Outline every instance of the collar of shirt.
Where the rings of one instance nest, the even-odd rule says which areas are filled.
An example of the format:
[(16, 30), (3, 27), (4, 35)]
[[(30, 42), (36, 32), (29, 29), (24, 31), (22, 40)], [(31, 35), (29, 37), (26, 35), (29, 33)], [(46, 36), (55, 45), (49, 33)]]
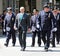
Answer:
[(20, 16), (19, 17), (21, 21), (23, 18), (23, 14), (25, 13), (20, 13)]

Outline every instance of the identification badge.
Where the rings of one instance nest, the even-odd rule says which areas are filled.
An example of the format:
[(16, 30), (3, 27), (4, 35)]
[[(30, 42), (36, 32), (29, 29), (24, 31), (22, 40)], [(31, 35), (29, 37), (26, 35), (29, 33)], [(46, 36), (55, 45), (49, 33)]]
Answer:
[(14, 18), (11, 19), (14, 20)]

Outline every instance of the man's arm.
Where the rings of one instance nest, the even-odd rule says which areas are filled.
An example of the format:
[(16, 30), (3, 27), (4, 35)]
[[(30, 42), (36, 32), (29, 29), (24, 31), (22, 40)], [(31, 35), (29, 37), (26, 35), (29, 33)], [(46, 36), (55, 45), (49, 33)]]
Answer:
[(30, 15), (27, 15), (27, 28), (29, 32), (30, 30)]
[(41, 10), (38, 15), (38, 19), (40, 27), (41, 27)]
[(5, 18), (8, 16), (5, 16), (4, 21), (4, 23), (3, 26), (5, 32), (6, 30), (7, 19)]
[(17, 14), (14, 25), (14, 29), (17, 30), (18, 28), (18, 16)]

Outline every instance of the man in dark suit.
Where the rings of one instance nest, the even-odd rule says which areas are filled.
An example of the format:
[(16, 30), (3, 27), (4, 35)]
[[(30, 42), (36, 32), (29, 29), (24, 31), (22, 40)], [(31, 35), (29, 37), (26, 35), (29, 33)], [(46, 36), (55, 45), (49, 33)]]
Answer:
[[(18, 29), (19, 33), (19, 42), (21, 46), (22, 50), (21, 48), (21, 51), (25, 51), (26, 45), (26, 38), (27, 28), (29, 32), (30, 30), (30, 22), (29, 17), (25, 12), (25, 8), (24, 7), (20, 7), (20, 13), (17, 14), (16, 19), (16, 25)], [(16, 27), (15, 28), (16, 30)]]
[(40, 17), (39, 15), (39, 20), (41, 20), (41, 24), (42, 36), (42, 40), (44, 41), (45, 47), (45, 49), (47, 52), (50, 44), (50, 35), (52, 26), (52, 22), (51, 22), (54, 17), (51, 11), (50, 10), (49, 6), (47, 5), (45, 5), (44, 8), (44, 10), (39, 13)]
[(8, 11), (5, 17), (4, 22), (4, 30), (6, 31), (7, 35), (6, 43), (4, 44), (7, 48), (8, 47), (9, 41), (11, 38), (12, 36), (12, 42), (14, 47), (15, 45), (16, 40), (15, 33), (14, 25), (15, 21), (15, 16), (12, 11), (12, 8), (10, 7), (7, 9)]

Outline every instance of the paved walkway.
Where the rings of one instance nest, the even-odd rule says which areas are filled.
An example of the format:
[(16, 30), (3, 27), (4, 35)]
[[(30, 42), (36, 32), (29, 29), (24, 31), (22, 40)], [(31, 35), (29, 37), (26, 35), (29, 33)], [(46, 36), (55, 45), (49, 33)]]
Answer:
[(0, 41), (0, 56), (60, 56), (60, 45), (56, 45), (56, 48), (54, 48), (50, 47), (48, 52), (45, 52), (44, 49), (43, 41), (41, 47), (38, 47), (37, 43), (37, 39), (36, 37), (36, 42), (35, 47), (31, 47), (31, 41), (32, 43), (31, 38), (32, 37), (27, 37), (27, 41), (25, 42), (27, 42), (27, 46), (26, 51), (20, 51), (21, 48), (20, 47), (19, 42), (17, 37), (16, 46), (14, 47), (12, 47), (12, 42), (11, 44), (12, 40), (11, 39), (8, 47), (5, 47), (4, 44), (6, 39), (5, 38), (1, 38)]

